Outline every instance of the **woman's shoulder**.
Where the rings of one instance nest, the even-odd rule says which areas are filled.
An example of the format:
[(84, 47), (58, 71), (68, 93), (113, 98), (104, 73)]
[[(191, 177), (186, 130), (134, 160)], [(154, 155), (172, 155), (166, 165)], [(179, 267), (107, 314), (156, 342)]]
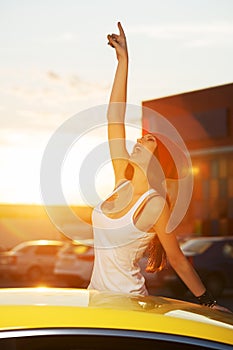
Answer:
[(169, 209), (167, 201), (165, 197), (160, 193), (156, 191), (150, 191), (152, 192), (148, 195), (145, 207), (149, 214), (154, 215), (154, 214), (158, 214), (158, 212), (162, 212), (163, 210), (167, 210)]
[(166, 197), (165, 193), (164, 193), (161, 191), (154, 189), (155, 188), (150, 188), (147, 192), (148, 196), (148, 198), (147, 196), (148, 201), (166, 201)]

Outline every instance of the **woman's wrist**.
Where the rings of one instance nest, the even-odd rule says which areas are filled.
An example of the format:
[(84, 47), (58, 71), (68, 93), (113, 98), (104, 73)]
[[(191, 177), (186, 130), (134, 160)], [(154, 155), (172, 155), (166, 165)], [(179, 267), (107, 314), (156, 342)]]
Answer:
[(118, 61), (119, 63), (123, 62), (122, 63), (128, 64), (128, 55), (124, 55), (126, 56), (119, 56)]
[(212, 308), (214, 306), (218, 303), (217, 302), (214, 298), (212, 294), (207, 290), (203, 293), (203, 294), (197, 297), (196, 297), (198, 301), (201, 305), (207, 306)]

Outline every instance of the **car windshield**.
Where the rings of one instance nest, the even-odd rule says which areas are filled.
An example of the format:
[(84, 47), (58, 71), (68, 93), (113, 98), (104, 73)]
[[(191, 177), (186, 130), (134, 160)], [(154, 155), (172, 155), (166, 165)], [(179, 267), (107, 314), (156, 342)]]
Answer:
[(181, 248), (184, 253), (195, 253), (200, 254), (207, 250), (210, 246), (211, 246), (212, 242), (207, 240), (189, 240), (181, 245)]

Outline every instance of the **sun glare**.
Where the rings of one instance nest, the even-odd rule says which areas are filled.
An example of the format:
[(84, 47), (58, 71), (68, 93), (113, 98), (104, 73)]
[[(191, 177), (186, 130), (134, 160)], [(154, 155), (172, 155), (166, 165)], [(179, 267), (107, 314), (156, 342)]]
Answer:
[[(61, 185), (67, 204), (74, 205), (95, 205), (97, 198), (102, 199), (114, 188), (114, 177), (108, 148), (106, 126), (94, 130), (85, 135), (71, 147), (64, 160), (61, 172), (61, 177), (62, 181)], [(28, 147), (24, 145), (6, 145), (0, 149), (1, 179), (0, 190), (2, 203), (21, 204), (44, 204), (41, 196), (40, 179), (40, 173), (41, 161), (43, 156), (44, 148), (36, 144), (30, 143)], [(130, 148), (140, 134), (142, 129), (136, 127), (127, 127), (127, 134), (129, 143), (128, 147), (130, 153)], [(98, 154), (101, 150), (102, 144), (106, 155), (104, 161), (97, 164), (96, 172), (91, 173), (93, 165), (93, 158), (87, 158), (93, 153), (92, 157), (98, 158)], [(82, 190), (92, 184), (96, 195), (90, 194), (87, 199), (85, 194)], [(91, 177), (87, 177), (84, 171), (84, 183), (80, 182), (80, 173), (83, 169), (84, 162), (86, 162), (87, 172)], [(46, 203), (53, 205), (65, 204), (63, 203)]]
[(1, 170), (1, 179), (2, 183), (1, 194), (1, 202), (10, 203), (41, 203), (39, 188), (39, 176), (40, 162), (42, 153), (39, 149), (31, 148), (33, 149), (22, 147), (10, 147), (5, 147), (1, 149), (0, 158), (2, 164), (4, 164)]

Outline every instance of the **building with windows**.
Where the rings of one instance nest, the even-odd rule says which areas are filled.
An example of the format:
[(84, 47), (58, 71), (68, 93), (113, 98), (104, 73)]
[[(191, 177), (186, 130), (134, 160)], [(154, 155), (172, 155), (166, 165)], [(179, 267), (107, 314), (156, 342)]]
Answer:
[(143, 102), (141, 106), (146, 107), (146, 114), (143, 108), (142, 123), (143, 128), (148, 130), (153, 129), (153, 114), (148, 113), (148, 108), (159, 113), (173, 124), (183, 139), (190, 153), (193, 167), (194, 183), (193, 194), (190, 207), (185, 218), (179, 228), (180, 231), (188, 230), (201, 235), (233, 235), (233, 83), (228, 84), (156, 99)]

